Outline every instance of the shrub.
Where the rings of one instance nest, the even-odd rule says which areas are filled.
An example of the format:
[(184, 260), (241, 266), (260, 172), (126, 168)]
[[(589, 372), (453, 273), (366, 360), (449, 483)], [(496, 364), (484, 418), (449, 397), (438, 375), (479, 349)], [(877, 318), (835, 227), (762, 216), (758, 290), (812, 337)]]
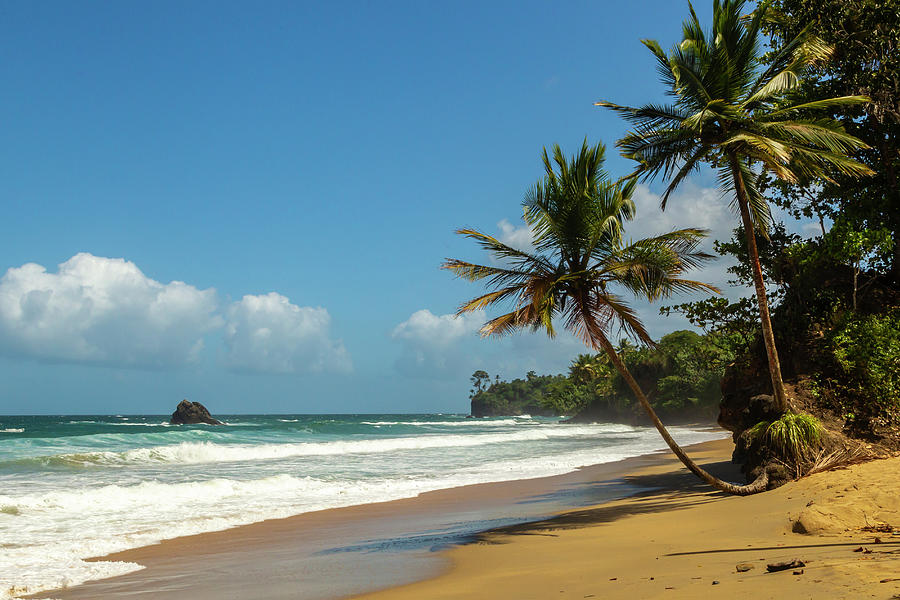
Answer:
[(789, 410), (777, 420), (770, 423), (765, 421), (758, 423), (748, 430), (748, 436), (754, 440), (761, 440), (785, 458), (797, 461), (810, 455), (813, 448), (818, 446), (822, 437), (823, 427), (817, 418), (805, 413), (795, 413)]
[(833, 334), (833, 356), (846, 379), (845, 386), (857, 396), (856, 412), (868, 417), (896, 417), (900, 408), (900, 309), (886, 314), (850, 317), (836, 327)]

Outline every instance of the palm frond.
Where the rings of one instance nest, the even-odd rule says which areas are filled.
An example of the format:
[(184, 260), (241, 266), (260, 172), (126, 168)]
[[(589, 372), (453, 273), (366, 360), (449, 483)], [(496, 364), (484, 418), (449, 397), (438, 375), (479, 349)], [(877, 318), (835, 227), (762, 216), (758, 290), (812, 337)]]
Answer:
[(605, 266), (604, 273), (614, 274), (616, 280), (635, 294), (652, 300), (683, 292), (703, 291), (719, 293), (715, 287), (707, 284), (685, 279), (681, 276), (688, 270), (697, 268), (716, 257), (697, 249), (701, 236), (706, 235), (703, 230), (688, 230), (675, 231), (652, 238), (645, 239), (629, 244), (610, 257)]
[(765, 116), (768, 119), (784, 117), (801, 112), (818, 112), (866, 103), (872, 101), (868, 96), (858, 95), (852, 96), (844, 96), (817, 100), (789, 106), (779, 109), (767, 112)]
[(866, 144), (854, 136), (847, 133), (840, 122), (832, 119), (819, 119), (815, 120), (804, 120), (765, 122), (758, 123), (758, 128), (768, 136), (787, 144), (798, 144), (807, 146), (809, 150), (821, 149), (835, 153), (848, 154), (856, 150), (868, 148)]
[(507, 300), (511, 297), (522, 293), (524, 286), (525, 285), (521, 284), (490, 292), (462, 304), (458, 310), (458, 314), (486, 309), (492, 305)]
[(527, 267), (532, 266), (546, 270), (552, 270), (554, 266), (543, 257), (520, 250), (503, 243), (492, 236), (473, 229), (463, 228), (457, 230), (456, 233), (473, 239), (485, 250), (499, 260), (506, 260), (517, 266)]
[(481, 265), (460, 260), (447, 258), (443, 264), (442, 262), (441, 268), (452, 272), (461, 278), (470, 281), (479, 281), (488, 277), (488, 285), (504, 285), (511, 282), (519, 281), (532, 276), (532, 272), (512, 269), (507, 269), (493, 266)]
[(669, 58), (656, 40), (644, 39), (640, 41), (654, 54), (657, 61), (657, 71), (662, 81), (669, 91), (669, 93), (674, 93), (677, 83), (677, 79), (670, 63)]
[[(480, 328), (480, 334), (484, 337), (502, 337), (520, 329), (529, 327), (534, 329), (535, 325), (529, 305), (517, 309), (489, 320)], [(554, 337), (555, 332), (551, 330), (547, 332), (550, 337)]]
[(635, 216), (635, 206), (632, 197), (638, 180), (610, 182), (603, 168), (603, 145), (589, 146), (585, 141), (579, 153), (569, 160), (558, 146), (541, 154), (545, 175), (527, 194), (523, 205), (526, 221), (535, 233), (535, 252), (526, 252), (512, 248), (493, 237), (472, 229), (462, 229), (457, 232), (474, 240), (492, 255), (513, 265), (486, 266), (455, 259), (446, 260), (443, 267), (468, 280), (486, 282), (490, 290), (460, 305), (460, 313), (487, 309), (505, 302), (513, 304), (513, 309), (489, 320), (481, 329), (482, 336), (500, 336), (522, 329), (541, 330), (554, 337), (556, 331), (555, 322), (561, 318), (565, 328), (596, 348), (610, 326), (617, 325), (636, 339), (652, 344), (650, 337), (635, 310), (612, 292), (617, 287), (650, 300), (676, 292), (701, 289), (714, 292), (714, 287), (684, 278), (684, 274), (712, 257), (698, 249), (706, 231), (698, 229), (679, 230), (627, 244), (623, 243), (625, 224)]
[(679, 168), (670, 179), (666, 188), (661, 196), (660, 207), (663, 211), (666, 209), (668, 201), (671, 195), (689, 175), (693, 172), (699, 171), (700, 164), (706, 159), (712, 148), (702, 144), (693, 151), (693, 153), (685, 159)]
[(657, 104), (649, 104), (639, 107), (632, 107), (622, 106), (606, 101), (594, 102), (594, 106), (606, 108), (617, 113), (628, 122), (650, 128), (678, 126), (691, 115), (674, 106)]
[[(620, 298), (612, 294), (606, 293), (596, 296), (592, 301), (594, 311), (598, 310), (602, 307), (607, 307), (622, 329), (631, 337), (647, 345), (654, 345), (652, 338), (635, 310), (629, 306)], [(592, 330), (592, 341), (599, 338), (598, 333), (602, 335), (603, 331)], [(591, 344), (596, 348), (596, 342)]]

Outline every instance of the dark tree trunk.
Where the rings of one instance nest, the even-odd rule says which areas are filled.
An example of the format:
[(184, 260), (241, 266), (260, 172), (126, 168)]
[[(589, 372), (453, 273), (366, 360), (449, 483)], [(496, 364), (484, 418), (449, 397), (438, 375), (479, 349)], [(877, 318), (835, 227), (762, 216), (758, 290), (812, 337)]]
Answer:
[(749, 211), (749, 201), (736, 156), (729, 156), (743, 227), (745, 231), (748, 253), (750, 259), (764, 342), (766, 350), (773, 391), (777, 404), (778, 410), (783, 413), (789, 409), (789, 405), (784, 387), (779, 359), (773, 333), (764, 281), (759, 258), (755, 235), (755, 229)]

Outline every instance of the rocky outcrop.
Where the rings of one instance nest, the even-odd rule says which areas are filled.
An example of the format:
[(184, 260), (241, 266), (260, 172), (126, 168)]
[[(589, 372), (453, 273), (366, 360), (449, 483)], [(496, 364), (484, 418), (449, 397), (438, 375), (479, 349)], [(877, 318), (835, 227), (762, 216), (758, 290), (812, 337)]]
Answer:
[(223, 425), (225, 424), (212, 417), (207, 409), (200, 402), (190, 402), (187, 400), (182, 400), (178, 405), (170, 420), (170, 424), (195, 424)]
[(743, 362), (730, 365), (726, 368), (721, 384), (722, 397), (718, 419), (719, 425), (733, 433), (735, 443), (741, 433), (761, 421), (777, 419), (779, 414), (775, 408), (771, 394), (772, 390), (767, 364), (757, 355), (752, 355)]

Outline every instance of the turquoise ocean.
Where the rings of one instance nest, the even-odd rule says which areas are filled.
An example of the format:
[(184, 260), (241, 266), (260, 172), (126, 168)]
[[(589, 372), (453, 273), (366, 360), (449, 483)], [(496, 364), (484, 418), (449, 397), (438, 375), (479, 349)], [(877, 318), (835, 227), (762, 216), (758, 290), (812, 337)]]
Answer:
[[(0, 600), (140, 570), (134, 563), (83, 560), (172, 538), (318, 510), (411, 497), (424, 492), (472, 484), (559, 475), (583, 467), (647, 454), (666, 448), (653, 428), (614, 424), (579, 425), (530, 416), (478, 419), (446, 414), (409, 415), (221, 415), (227, 426), (170, 426), (165, 416), (131, 415), (95, 416), (0, 416)], [(676, 427), (671, 430), (680, 443), (687, 444), (721, 438), (725, 433)]]

